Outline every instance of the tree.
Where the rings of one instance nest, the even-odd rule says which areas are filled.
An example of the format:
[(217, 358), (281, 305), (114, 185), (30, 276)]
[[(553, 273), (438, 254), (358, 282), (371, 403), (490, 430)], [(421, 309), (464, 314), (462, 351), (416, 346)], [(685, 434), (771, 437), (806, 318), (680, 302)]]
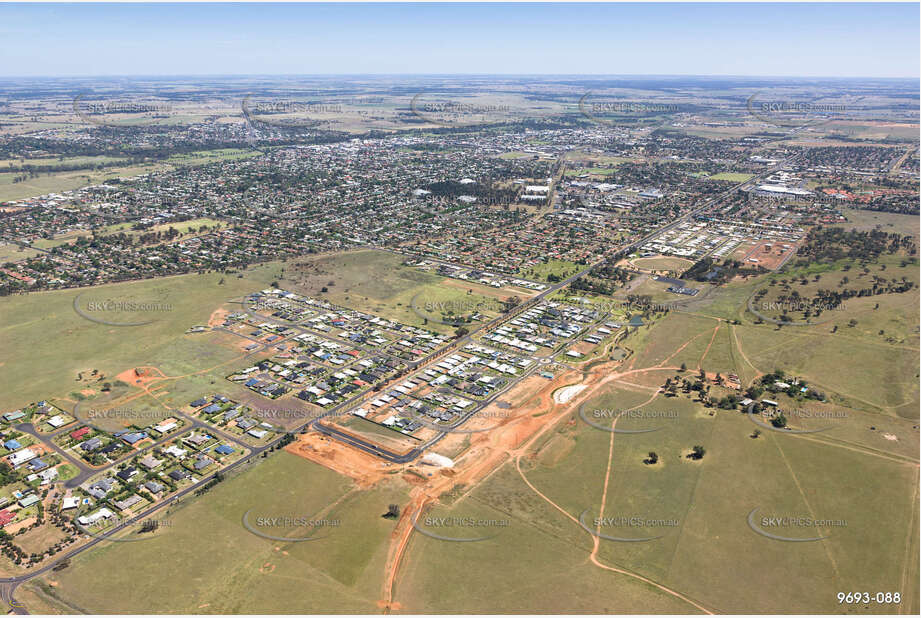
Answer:
[(141, 529), (141, 533), (146, 533), (155, 531), (159, 526), (159, 521), (152, 519), (148, 519), (143, 522)]
[(763, 393), (763, 388), (759, 386), (753, 384), (746, 389), (745, 394), (747, 398), (756, 399), (760, 398)]
[(700, 445), (696, 445), (692, 447), (692, 452), (688, 457), (692, 459), (699, 460), (703, 458), (706, 452), (705, 448)]
[(682, 372), (687, 370), (687, 368), (686, 363), (682, 363), (680, 367), (680, 369)]
[(771, 420), (772, 425), (777, 428), (784, 428), (787, 424), (787, 420), (785, 416), (782, 412), (778, 412)]
[(647, 457), (643, 462), (650, 465), (656, 464), (658, 460), (658, 456), (656, 452), (650, 450)]
[(757, 439), (761, 434), (761, 430), (756, 428), (751, 435), (751, 436), (753, 439)]
[(400, 514), (400, 506), (397, 504), (389, 504), (387, 512), (383, 516), (384, 518), (393, 519), (398, 518)]

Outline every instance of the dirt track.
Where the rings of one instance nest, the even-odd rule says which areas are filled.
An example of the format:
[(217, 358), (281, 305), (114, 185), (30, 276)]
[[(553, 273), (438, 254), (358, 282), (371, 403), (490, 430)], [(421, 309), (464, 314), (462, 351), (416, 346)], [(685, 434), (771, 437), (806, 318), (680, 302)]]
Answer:
[[(649, 391), (649, 398), (640, 407), (648, 404), (662, 393), (661, 386), (636, 384), (630, 379), (650, 373), (680, 371), (679, 367), (669, 365), (669, 361), (696, 339), (709, 336), (708, 343), (697, 364), (699, 368), (706, 358), (723, 323), (717, 319), (716, 327), (693, 336), (657, 366), (634, 368), (637, 359), (635, 354), (624, 363), (603, 362), (586, 369), (573, 368), (548, 382), (542, 378), (532, 377), (515, 386), (503, 398), (510, 408), (487, 407), (489, 420), (476, 419), (490, 424), (503, 414), (508, 415), (490, 431), (469, 434), (469, 446), (456, 460), (452, 471), (418, 477), (413, 475), (409, 501), (404, 508), (390, 539), (379, 607), (384, 612), (402, 609), (396, 598), (398, 577), (405, 562), (414, 529), (411, 523), (443, 495), (462, 486), (464, 491), (454, 502), (460, 502), (506, 462), (512, 461), (523, 482), (543, 500), (584, 530), (578, 519), (540, 491), (525, 475), (520, 460), (532, 455), (531, 450), (547, 432), (552, 431), (580, 405), (593, 397), (604, 387), (612, 385)], [(336, 456), (327, 456), (318, 448), (309, 452), (291, 451), (366, 482), (383, 476), (384, 471), (369, 469), (369, 461), (376, 460), (371, 455), (360, 455), (342, 444), (326, 444), (323, 448), (336, 450)], [(686, 603), (697, 611), (712, 614), (714, 610), (678, 591), (638, 573), (603, 563), (598, 556), (600, 545), (599, 537), (593, 534), (593, 545), (588, 557), (590, 563), (599, 568), (640, 581)], [(607, 503), (613, 459), (613, 443), (616, 435), (612, 431), (603, 491), (601, 498), (602, 512)], [(735, 331), (729, 324), (730, 343), (754, 370), (758, 371), (745, 356)], [(567, 397), (555, 397), (564, 386), (583, 385), (581, 390), (562, 391)], [(351, 452), (340, 458), (338, 450)], [(712, 381), (716, 375), (707, 373), (706, 378)], [(423, 466), (427, 474), (433, 468)], [(312, 439), (308, 436), (297, 444)]]
[[(424, 483), (412, 489), (410, 502), (403, 512), (403, 517), (407, 522), (404, 526), (402, 518), (391, 539), (380, 606), (384, 609), (400, 609), (393, 599), (394, 584), (413, 530), (409, 517), (414, 517), (442, 495), (461, 485), (466, 488), (465, 496), (479, 483), (500, 467), (519, 448), (530, 443), (533, 438), (554, 425), (570, 411), (568, 406), (553, 404), (553, 392), (559, 388), (571, 384), (578, 379), (578, 373), (573, 371), (561, 375), (546, 384), (534, 395), (532, 380), (527, 380), (513, 388), (506, 396), (516, 411), (513, 417), (505, 419), (493, 430), (471, 435), (470, 446), (455, 463), (453, 475), (434, 475)], [(498, 409), (494, 404), (486, 408), (486, 415), (495, 414)], [(550, 409), (552, 413), (538, 416), (533, 415)]]
[(332, 439), (318, 432), (312, 431), (306, 434), (299, 434), (294, 442), (284, 447), (285, 451), (312, 461), (353, 479), (360, 488), (371, 487), (393, 472), (394, 466), (376, 457)]
[[(676, 367), (661, 367), (638, 369), (620, 367), (616, 361), (595, 365), (587, 372), (569, 371), (556, 377), (533, 395), (533, 384), (523, 383), (511, 390), (506, 398), (516, 411), (515, 416), (508, 419), (492, 431), (472, 435), (470, 447), (455, 463), (454, 474), (435, 476), (412, 489), (410, 501), (403, 513), (403, 517), (392, 534), (381, 599), (377, 604), (385, 611), (401, 609), (399, 603), (394, 601), (394, 588), (413, 530), (411, 520), (442, 495), (459, 486), (464, 486), (464, 492), (456, 501), (462, 500), (508, 460), (514, 461), (526, 484), (557, 509), (563, 510), (537, 490), (521, 472), (520, 461), (543, 435), (552, 430), (579, 405), (594, 396), (601, 387), (623, 381), (626, 377), (651, 371), (674, 371)], [(685, 601), (704, 612), (712, 613), (701, 605), (678, 592), (633, 572), (602, 564), (596, 557), (597, 545), (589, 558), (598, 567), (643, 581)], [(555, 392), (564, 387), (578, 385), (585, 387), (571, 395), (565, 403), (556, 402)], [(648, 401), (652, 401), (661, 392), (656, 387)], [(579, 524), (570, 513), (566, 516)]]

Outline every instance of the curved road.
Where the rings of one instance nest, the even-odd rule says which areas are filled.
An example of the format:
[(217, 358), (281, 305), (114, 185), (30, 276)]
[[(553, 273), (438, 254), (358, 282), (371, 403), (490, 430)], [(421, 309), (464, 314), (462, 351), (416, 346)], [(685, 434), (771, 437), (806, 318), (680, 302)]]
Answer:
[[(198, 482), (152, 505), (147, 509), (114, 527), (99, 537), (94, 537), (83, 545), (63, 554), (31, 572), (13, 578), (0, 578), (0, 596), (15, 614), (28, 614), (26, 608), (19, 606), (14, 597), (15, 590), (22, 583), (50, 571), (64, 560), (70, 559), (159, 510), (179, 500), (211, 480), (219, 473), (227, 473), (249, 462), (280, 443), (287, 434), (283, 434), (262, 447), (250, 447), (250, 454), (203, 478)], [(628, 252), (640, 246), (656, 236), (685, 222), (692, 217), (712, 207), (737, 191), (758, 181), (794, 160), (797, 155), (770, 166), (760, 174), (721, 193), (666, 225), (643, 237), (609, 252), (586, 268), (523, 302), (508, 312), (481, 326), (475, 333), (487, 332), (515, 316), (571, 283), (605, 261), (610, 253)], [(411, 461), (423, 451), (417, 448), (402, 456), (390, 453), (376, 446), (318, 423), (320, 419), (337, 413), (343, 408), (368, 394), (363, 394), (336, 406), (317, 418), (308, 421), (288, 433), (298, 433), (313, 425), (318, 430), (346, 441), (356, 447), (380, 456), (390, 455), (401, 463)], [(419, 361), (413, 369), (420, 368), (472, 341), (472, 333), (454, 340), (444, 348)], [(61, 449), (53, 449), (72, 463), (76, 463), (82, 472), (77, 478), (84, 479), (87, 472), (97, 473), (114, 466), (117, 462), (96, 471), (78, 463)], [(213, 427), (174, 410), (195, 427), (204, 427), (213, 432), (222, 433)], [(32, 436), (38, 436), (31, 424), (16, 426)], [(443, 433), (426, 443), (431, 445), (447, 434)]]

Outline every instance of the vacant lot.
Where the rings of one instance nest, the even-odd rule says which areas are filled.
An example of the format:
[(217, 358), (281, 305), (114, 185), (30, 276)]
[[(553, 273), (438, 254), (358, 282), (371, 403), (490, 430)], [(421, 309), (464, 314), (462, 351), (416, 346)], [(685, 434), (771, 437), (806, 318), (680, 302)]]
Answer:
[(125, 167), (111, 167), (107, 168), (43, 173), (20, 182), (13, 182), (16, 177), (21, 176), (21, 172), (6, 172), (0, 173), (0, 202), (15, 200), (42, 195), (49, 193), (65, 191), (100, 183), (108, 178), (137, 176), (151, 171), (157, 168), (155, 164), (148, 164)]
[[(873, 589), (900, 589), (913, 612), (917, 605), (916, 573), (908, 550), (917, 540), (916, 462), (840, 441), (820, 440), (766, 431), (752, 439), (753, 426), (740, 411), (707, 410), (686, 396), (649, 400), (649, 394), (630, 388), (611, 388), (586, 404), (586, 410), (639, 408), (648, 418), (620, 418), (617, 429), (657, 428), (653, 433), (614, 434), (591, 427), (575, 416), (520, 459), (521, 471), (534, 488), (529, 487), (512, 462), (449, 507), (433, 508), (429, 515), (511, 520), (496, 537), (475, 543), (455, 543), (414, 535), (396, 594), (406, 611), (492, 611), (693, 612), (697, 610), (667, 592), (589, 563), (593, 539), (576, 521), (584, 511), (590, 527), (598, 515), (611, 518), (600, 533), (623, 538), (661, 537), (645, 542), (598, 541), (598, 562), (645, 577), (718, 612), (837, 612), (835, 593), (871, 580)], [(808, 518), (842, 520), (845, 524), (819, 532), (830, 537), (824, 541), (785, 544), (759, 535), (747, 525), (748, 514), (757, 507), (763, 515), (798, 514)], [(881, 515), (876, 504), (856, 497), (866, 482), (893, 508)], [(479, 566), (466, 579), (469, 589), (439, 577), (438, 573), (455, 572), (474, 562)], [(707, 448), (703, 460), (691, 461), (685, 455), (695, 443)], [(565, 566), (567, 576), (546, 580), (549, 564)], [(652, 450), (660, 460), (655, 466), (643, 463)], [(891, 607), (872, 608), (877, 612), (897, 611)], [(759, 585), (752, 585), (751, 574), (757, 572)], [(625, 524), (623, 518), (646, 522)]]
[[(916, 292), (919, 276), (917, 261), (893, 256), (884, 256), (875, 262), (862, 266), (844, 261), (838, 264), (792, 268), (782, 273), (764, 278), (756, 290), (765, 292), (761, 299), (754, 303), (755, 309), (763, 315), (778, 319), (783, 313), (787, 313), (791, 322), (801, 322), (805, 320), (804, 310), (809, 308), (811, 322), (829, 322), (846, 315), (858, 319), (857, 312), (864, 313), (864, 306), (869, 300), (869, 310), (873, 312), (875, 303), (885, 304), (897, 310), (894, 316), (886, 310), (882, 311), (890, 318), (902, 318), (904, 309), (912, 307), (917, 316)], [(900, 284), (903, 280), (915, 282), (916, 288), (907, 292), (875, 295), (845, 300), (836, 308), (829, 307), (820, 315), (816, 315), (818, 310), (826, 308), (826, 303), (817, 301), (819, 291), (870, 290), (880, 286), (883, 290), (890, 284)], [(903, 297), (912, 299), (907, 305), (902, 301)], [(906, 328), (901, 328), (900, 335), (904, 338)], [(916, 325), (918, 320), (910, 320), (908, 324)]]
[(877, 229), (890, 233), (911, 234), (917, 239), (919, 235), (919, 224), (921, 217), (914, 215), (880, 212), (850, 208), (845, 208), (842, 212), (848, 220), (847, 222), (836, 226), (846, 229), (854, 229), (862, 231)]
[[(431, 538), (415, 532), (411, 540), (394, 596), (406, 613), (650, 613), (694, 613), (693, 607), (659, 592), (647, 584), (597, 568), (585, 560), (591, 548), (588, 535), (532, 492), (518, 475), (513, 464), (508, 463), (471, 494), (448, 508), (436, 508), (425, 514), (431, 517), (463, 517), (489, 521), (508, 521), (508, 526), (474, 528), (472, 533), (495, 534), (493, 538), (478, 542), (452, 542)], [(439, 530), (442, 535), (471, 535), (471, 530)], [(463, 578), (445, 577), (445, 573), (463, 573)]]
[[(266, 286), (274, 274), (272, 265), (250, 269), (243, 278), (221, 276), (217, 274), (195, 274), (100, 286), (94, 288), (44, 292), (0, 298), (0, 367), (0, 410), (10, 409), (38, 400), (86, 388), (86, 382), (75, 382), (78, 374), (96, 369), (109, 378), (135, 366), (163, 363), (169, 365), (182, 364), (192, 370), (191, 358), (182, 358), (185, 351), (174, 346), (191, 325), (206, 323), (212, 311), (227, 300)], [(73, 303), (78, 296), (78, 306), (86, 310), (92, 301), (142, 302), (158, 310), (85, 312), (92, 316), (115, 322), (131, 322), (154, 321), (140, 326), (112, 326), (87, 320), (74, 310)]]
[(539, 263), (527, 269), (523, 270), (520, 274), (521, 278), (544, 282), (554, 280), (561, 280), (576, 273), (586, 267), (567, 261), (553, 258), (544, 263)]
[[(204, 151), (175, 155), (164, 161), (156, 161), (135, 165), (111, 166), (122, 161), (120, 158), (104, 156), (88, 157), (67, 157), (62, 160), (53, 158), (25, 160), (25, 165), (61, 166), (80, 165), (85, 169), (62, 171), (43, 172), (34, 177), (17, 182), (13, 181), (24, 173), (19, 170), (22, 164), (19, 159), (0, 160), (0, 202), (38, 196), (49, 193), (66, 191), (98, 183), (110, 178), (135, 176), (150, 172), (169, 168), (195, 166), (225, 160), (249, 158), (262, 154), (254, 150), (232, 149), (218, 149), (209, 151)], [(182, 122), (183, 117), (172, 117), (169, 122)]]
[[(206, 218), (199, 218), (181, 222), (162, 224), (141, 230), (134, 230), (131, 223), (121, 223), (108, 226), (96, 231), (98, 235), (104, 235), (124, 233), (130, 236), (138, 236), (151, 233), (167, 232), (171, 227), (182, 235), (196, 232), (202, 227), (213, 229), (227, 226), (216, 219)], [(70, 243), (80, 237), (88, 238), (92, 235), (90, 231), (74, 231), (59, 235), (51, 239), (40, 239), (34, 242), (33, 246), (42, 249), (49, 249), (56, 246)]]
[(833, 398), (840, 397), (854, 407), (918, 419), (917, 349), (865, 342), (845, 335), (810, 332), (788, 328), (780, 332), (770, 328), (740, 326), (736, 331), (739, 343), (754, 366), (763, 372), (772, 371), (776, 368), (784, 369), (788, 374), (800, 376)]
[[(468, 316), (478, 310), (487, 319), (498, 314), (499, 302), (496, 289), (475, 283), (452, 280), (408, 266), (401, 266), (404, 257), (382, 251), (366, 250), (328, 256), (307, 258), (286, 265), (280, 286), (348, 307), (369, 312), (410, 325), (422, 326), (443, 333), (453, 332), (456, 328), (439, 322)], [(507, 294), (498, 292), (503, 299)]]
[(39, 254), (39, 251), (34, 249), (24, 248), (18, 245), (11, 243), (0, 243), (0, 264), (4, 264), (8, 262), (14, 262), (33, 257)]
[[(172, 521), (168, 531), (144, 542), (103, 544), (74, 560), (66, 570), (46, 576), (39, 583), (59, 599), (65, 599), (74, 610), (101, 613), (286, 613), (294, 607), (305, 613), (374, 613), (380, 588), (380, 574), (392, 521), (381, 517), (390, 502), (405, 500), (405, 494), (393, 483), (360, 494), (352, 491), (350, 482), (331, 471), (283, 451), (212, 489), (208, 494), (158, 517)], [(303, 538), (312, 536), (307, 526), (261, 526), (259, 517), (285, 517), (327, 521), (329, 525), (314, 532), (315, 540), (296, 542), (273, 541), (253, 534), (241, 524), (246, 512), (252, 528), (272, 536)]]
[(27, 167), (70, 167), (78, 165), (88, 168), (126, 162), (128, 158), (101, 155), (97, 156), (74, 156), (23, 158), (0, 159), (0, 171), (15, 171)]

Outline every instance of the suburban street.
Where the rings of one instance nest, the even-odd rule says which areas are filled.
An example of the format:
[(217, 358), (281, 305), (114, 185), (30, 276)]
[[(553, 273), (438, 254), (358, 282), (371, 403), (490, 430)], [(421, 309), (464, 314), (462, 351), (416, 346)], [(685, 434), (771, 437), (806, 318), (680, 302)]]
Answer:
[[(795, 159), (791, 157), (767, 168), (760, 174), (721, 193), (666, 225), (625, 245), (614, 248), (578, 272), (520, 303), (509, 311), (482, 325), (473, 332), (457, 338), (442, 348), (415, 362), (401, 361), (409, 365), (411, 370), (422, 370), (439, 359), (472, 342), (474, 336), (491, 331), (564, 288), (607, 260), (610, 254), (631, 252), (656, 236), (680, 225), (694, 216), (706, 211), (739, 190), (752, 185)], [(111, 542), (110, 538), (134, 524), (175, 503), (213, 479), (218, 474), (225, 475), (243, 467), (279, 444), (285, 438), (284, 433), (262, 447), (247, 447), (249, 454), (170, 496), (155, 503), (136, 515), (74, 549), (57, 556), (33, 571), (16, 577), (0, 579), (0, 596), (18, 614), (28, 613), (26, 608), (15, 606), (15, 590), (22, 583), (50, 571), (61, 562), (72, 558), (102, 542)], [(454, 428), (494, 401), (518, 380), (513, 380), (502, 390), (491, 395), (457, 423), (419, 447), (401, 456), (320, 422), (324, 418), (337, 415), (356, 406), (363, 400), (369, 397), (369, 393), (362, 393), (337, 405), (287, 432), (299, 433), (311, 428), (394, 463), (407, 463), (414, 460), (428, 447), (438, 442)], [(122, 462), (174, 438), (167, 436), (104, 467), (95, 469), (78, 460), (55, 444), (51, 438), (62, 433), (65, 429), (45, 434), (37, 432), (30, 422), (15, 427), (39, 440), (79, 469), (80, 473), (65, 483), (65, 487), (72, 488), (84, 483), (89, 477), (113, 468)], [(183, 432), (190, 428), (216, 434), (241, 446), (239, 440), (215, 427), (176, 410), (169, 410), (184, 420)], [(270, 344), (259, 342), (264, 346), (246, 356), (260, 353), (270, 346), (286, 342), (296, 335), (291, 335)], [(297, 324), (278, 322), (304, 332), (316, 333)], [(385, 392), (394, 381), (406, 379), (400, 375), (379, 389)], [(537, 368), (536, 364), (517, 379), (528, 376)], [(230, 331), (219, 326), (218, 330)]]

